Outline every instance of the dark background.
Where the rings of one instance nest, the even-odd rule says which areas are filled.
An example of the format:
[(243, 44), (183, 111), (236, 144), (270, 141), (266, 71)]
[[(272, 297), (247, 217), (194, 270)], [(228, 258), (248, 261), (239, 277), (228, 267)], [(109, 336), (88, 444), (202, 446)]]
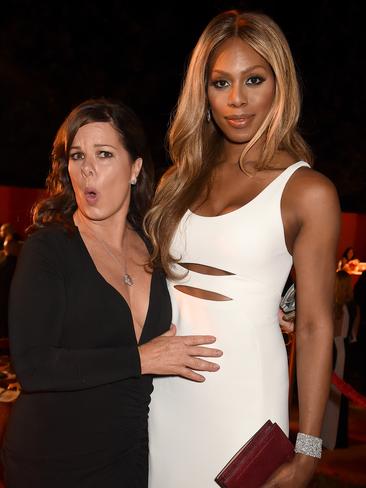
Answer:
[(278, 1), (218, 1), (152, 2), (143, 7), (140, 3), (111, 0), (97, 1), (8, 0), (0, 5), (0, 131), (1, 137), (0, 184), (30, 187), (43, 187), (49, 166), (49, 154), (56, 130), (71, 109), (86, 98), (102, 96), (119, 97), (132, 107), (143, 120), (149, 136), (158, 175), (168, 166), (169, 160), (164, 148), (164, 138), (170, 114), (176, 102), (188, 57), (200, 33), (212, 16), (227, 8), (243, 8), (259, 10), (272, 16), (280, 25), (288, 39), (301, 77), (303, 93), (302, 132), (314, 150), (317, 169), (328, 176), (337, 186), (343, 211), (366, 212), (366, 190), (365, 131), (362, 116), (365, 110), (365, 53), (364, 47), (365, 25), (361, 9), (362, 1), (348, 0), (339, 8), (330, 0), (282, 2)]

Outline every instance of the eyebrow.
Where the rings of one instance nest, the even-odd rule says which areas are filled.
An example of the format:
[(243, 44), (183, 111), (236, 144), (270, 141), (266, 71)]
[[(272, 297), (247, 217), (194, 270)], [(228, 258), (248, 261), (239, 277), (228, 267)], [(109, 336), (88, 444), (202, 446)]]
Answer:
[[(241, 72), (241, 74), (243, 74), (254, 70), (260, 68), (266, 70), (267, 68), (263, 65), (261, 65), (257, 64), (259, 65), (254, 65), (249, 67)], [(232, 74), (223, 70), (215, 69), (213, 69), (212, 72), (213, 73), (230, 76)]]
[[(111, 147), (116, 150), (118, 149), (114, 146), (110, 144), (94, 144), (94, 147)], [(74, 145), (70, 147), (70, 151), (72, 149), (81, 149), (81, 147), (80, 146), (76, 146)]]

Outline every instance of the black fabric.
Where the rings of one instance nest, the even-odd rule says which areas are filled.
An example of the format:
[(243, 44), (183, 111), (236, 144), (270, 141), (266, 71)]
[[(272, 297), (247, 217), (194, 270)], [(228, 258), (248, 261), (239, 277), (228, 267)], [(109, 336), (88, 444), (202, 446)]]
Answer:
[[(7, 488), (118, 488), (145, 488), (147, 484), (147, 419), (152, 383), (151, 375), (141, 375), (138, 350), (130, 310), (125, 300), (98, 272), (77, 230), (69, 236), (61, 228), (51, 227), (34, 233), (24, 244), (13, 280), (10, 297), (9, 332), (12, 361), (23, 391), (13, 407), (6, 434), (3, 453), (6, 474)], [(145, 342), (167, 330), (171, 322), (171, 307), (165, 279), (160, 271), (154, 271), (151, 283), (149, 308), (140, 343)]]

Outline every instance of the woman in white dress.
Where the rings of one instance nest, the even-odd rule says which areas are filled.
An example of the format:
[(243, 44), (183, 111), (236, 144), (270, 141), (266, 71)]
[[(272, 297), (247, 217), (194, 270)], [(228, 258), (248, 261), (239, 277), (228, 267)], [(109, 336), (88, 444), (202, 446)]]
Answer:
[(330, 380), (332, 343), (332, 303), (336, 246), (339, 226), (339, 205), (335, 189), (328, 179), (310, 168), (311, 152), (297, 130), (300, 107), (299, 89), (292, 57), (287, 42), (278, 26), (268, 16), (230, 11), (218, 15), (206, 27), (193, 52), (175, 115), (169, 131), (169, 146), (173, 165), (160, 182), (153, 207), (146, 221), (146, 227), (155, 248), (153, 259), (167, 272), (177, 334), (210, 334), (217, 338), (216, 346), (223, 351), (219, 371), (208, 375), (199, 383), (176, 377), (155, 379), (150, 415), (150, 488), (208, 488), (217, 486), (213, 479), (236, 451), (270, 418), (288, 434), (288, 374), (286, 350), (278, 322), (278, 308), (283, 287), (293, 263), (296, 271), (297, 301), (297, 376), (300, 406), (299, 433), (294, 460), (280, 467), (265, 486), (305, 487), (313, 475), (321, 449), (320, 431)]

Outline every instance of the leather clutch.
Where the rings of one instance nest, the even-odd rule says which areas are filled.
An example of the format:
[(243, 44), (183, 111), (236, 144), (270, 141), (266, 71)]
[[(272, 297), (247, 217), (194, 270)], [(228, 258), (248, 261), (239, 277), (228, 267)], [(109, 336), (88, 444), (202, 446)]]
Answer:
[(221, 488), (257, 488), (261, 487), (280, 465), (292, 458), (294, 454), (294, 447), (287, 437), (278, 425), (268, 420), (247, 442), (231, 459), (216, 477), (215, 480)]

